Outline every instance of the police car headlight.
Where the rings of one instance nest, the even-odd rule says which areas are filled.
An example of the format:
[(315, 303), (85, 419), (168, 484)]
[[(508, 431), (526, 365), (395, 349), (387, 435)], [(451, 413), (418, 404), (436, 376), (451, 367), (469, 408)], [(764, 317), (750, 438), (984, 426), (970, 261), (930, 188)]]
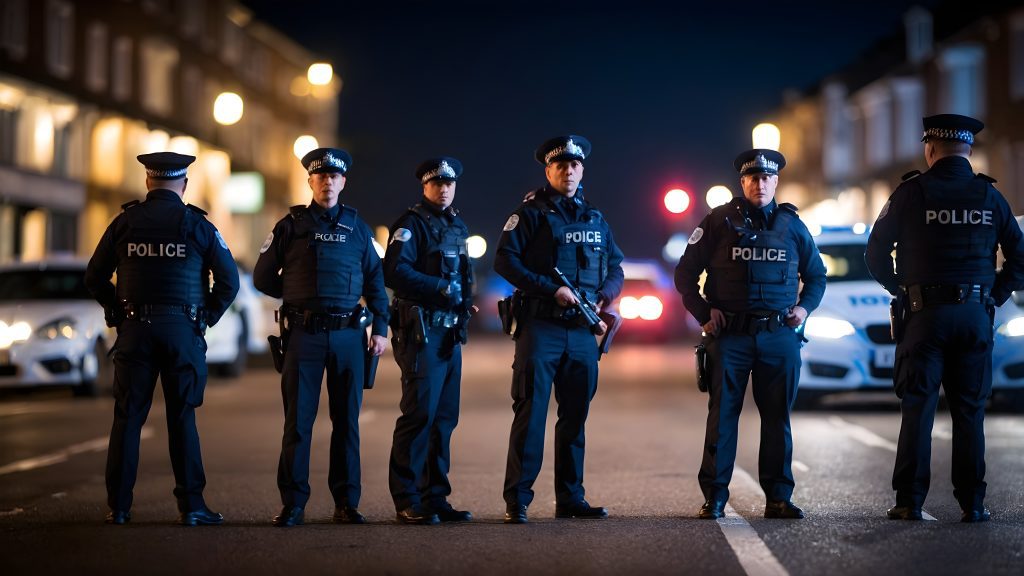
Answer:
[(4, 349), (8, 348), (14, 343), (27, 340), (31, 335), (32, 331), (30, 326), (26, 322), (22, 321), (9, 325), (0, 320), (0, 349)]
[(809, 337), (815, 337), (829, 339), (838, 339), (855, 334), (855, 327), (849, 322), (844, 320), (825, 317), (811, 317), (807, 319), (804, 332)]
[(70, 318), (62, 318), (44, 325), (35, 331), (38, 338), (47, 340), (66, 339), (74, 338), (75, 334), (75, 321)]
[(640, 316), (640, 303), (638, 299), (632, 296), (626, 296), (621, 298), (619, 305), (619, 310), (620, 314), (624, 319), (628, 319), (630, 320), (635, 319)]
[(1024, 336), (1024, 315), (1013, 319), (1001, 325), (997, 328), (997, 332), (1006, 337), (1019, 337)]

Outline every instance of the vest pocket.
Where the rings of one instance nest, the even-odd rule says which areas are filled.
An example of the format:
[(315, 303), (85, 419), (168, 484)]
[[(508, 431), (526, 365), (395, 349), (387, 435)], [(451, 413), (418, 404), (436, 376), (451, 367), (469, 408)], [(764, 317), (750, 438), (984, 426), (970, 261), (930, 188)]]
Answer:
[(764, 262), (756, 261), (749, 263), (749, 269), (750, 281), (754, 283), (765, 284), (782, 284), (787, 280), (788, 274), (788, 265), (784, 262)]

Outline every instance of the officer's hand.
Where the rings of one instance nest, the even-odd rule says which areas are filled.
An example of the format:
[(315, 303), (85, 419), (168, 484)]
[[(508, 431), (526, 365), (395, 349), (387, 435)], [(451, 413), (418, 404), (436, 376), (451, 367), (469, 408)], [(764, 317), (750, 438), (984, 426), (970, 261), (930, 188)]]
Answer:
[(802, 324), (806, 320), (808, 313), (805, 309), (799, 306), (792, 306), (784, 319), (787, 326), (794, 327), (794, 328)]
[(558, 289), (554, 295), (555, 300), (559, 306), (566, 307), (577, 305), (579, 302), (568, 287), (563, 286)]
[(706, 334), (717, 336), (720, 330), (725, 327), (726, 321), (724, 313), (720, 309), (711, 308), (711, 319), (701, 327)]
[(602, 320), (599, 324), (599, 331), (595, 332), (597, 336), (602, 336), (607, 332), (608, 328), (607, 324), (603, 321)]
[(374, 356), (381, 356), (387, 348), (387, 340), (385, 336), (379, 335), (372, 335), (369, 344), (369, 350), (371, 350)]

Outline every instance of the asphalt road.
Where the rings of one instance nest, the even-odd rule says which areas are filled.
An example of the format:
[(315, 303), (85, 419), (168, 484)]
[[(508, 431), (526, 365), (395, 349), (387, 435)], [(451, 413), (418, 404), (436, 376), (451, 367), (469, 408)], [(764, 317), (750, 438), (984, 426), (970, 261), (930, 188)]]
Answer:
[(329, 423), (324, 392), (313, 445), (311, 498), (303, 527), (276, 530), (268, 521), (280, 508), (275, 481), (283, 418), (277, 374), (267, 367), (254, 368), (238, 380), (212, 380), (198, 417), (208, 481), (205, 499), (228, 519), (224, 527), (177, 527), (162, 402), (156, 402), (147, 425), (131, 525), (106, 527), (103, 469), (113, 401), (105, 398), (75, 399), (66, 391), (0, 395), (0, 551), (5, 574), (310, 574), (333, 573), (449, 574), (827, 574), (1022, 574), (1024, 565), (1024, 417), (992, 413), (987, 420), (989, 504), (994, 520), (983, 525), (961, 525), (949, 478), (950, 421), (940, 413), (933, 438), (933, 487), (924, 509), (937, 520), (914, 523), (888, 521), (883, 513), (893, 502), (890, 480), (899, 425), (895, 401), (886, 395), (838, 398), (821, 409), (794, 415), (796, 501), (809, 515), (802, 522), (762, 519), (763, 496), (756, 482), (759, 418), (748, 396), (728, 517), (715, 523), (694, 518), (702, 500), (696, 480), (706, 412), (706, 397), (696, 391), (692, 374), (692, 348), (685, 344), (665, 346), (622, 345), (603, 360), (601, 381), (588, 424), (586, 474), (587, 500), (611, 511), (606, 521), (554, 520), (551, 438), (555, 414), (549, 415), (548, 450), (527, 526), (504, 526), (501, 491), (511, 413), (510, 387), (511, 341), (484, 339), (467, 346), (461, 421), (453, 439), (452, 503), (475, 514), (473, 523), (427, 527), (397, 526), (387, 486), (387, 462), (400, 391), (397, 369), (389, 356), (381, 365), (376, 388), (366, 393), (362, 418), (363, 498), (360, 508), (372, 522), (366, 526), (333, 525), (329, 520), (333, 505), (326, 486)]

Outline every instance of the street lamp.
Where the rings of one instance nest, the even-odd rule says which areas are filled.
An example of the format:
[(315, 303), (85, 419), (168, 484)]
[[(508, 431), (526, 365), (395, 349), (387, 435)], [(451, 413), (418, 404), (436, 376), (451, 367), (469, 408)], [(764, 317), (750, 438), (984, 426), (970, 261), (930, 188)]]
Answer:
[(779, 128), (773, 124), (769, 123), (761, 123), (754, 127), (752, 131), (752, 136), (753, 148), (768, 149), (778, 151), (780, 146), (781, 136)]
[(215, 98), (213, 113), (215, 121), (222, 125), (232, 125), (238, 122), (241, 118), (243, 114), (243, 100), (238, 94), (231, 92), (223, 92)]
[(293, 146), (293, 152), (296, 157), (301, 160), (307, 153), (319, 147), (318, 141), (314, 136), (308, 135), (302, 135), (295, 139)]
[(729, 202), (733, 197), (732, 191), (727, 187), (723, 185), (717, 185), (710, 187), (706, 194), (706, 202), (711, 208), (715, 208)]
[(664, 201), (666, 208), (670, 213), (677, 214), (681, 214), (687, 210), (690, 204), (690, 197), (688, 193), (681, 189), (672, 189), (665, 194)]
[(331, 81), (333, 77), (333, 69), (330, 63), (315, 63), (310, 65), (307, 71), (307, 78), (310, 84), (317, 86), (321, 86), (328, 85)]
[(467, 237), (467, 249), (468, 255), (472, 258), (477, 259), (481, 257), (486, 253), (487, 245), (486, 240), (482, 237), (478, 235)]

